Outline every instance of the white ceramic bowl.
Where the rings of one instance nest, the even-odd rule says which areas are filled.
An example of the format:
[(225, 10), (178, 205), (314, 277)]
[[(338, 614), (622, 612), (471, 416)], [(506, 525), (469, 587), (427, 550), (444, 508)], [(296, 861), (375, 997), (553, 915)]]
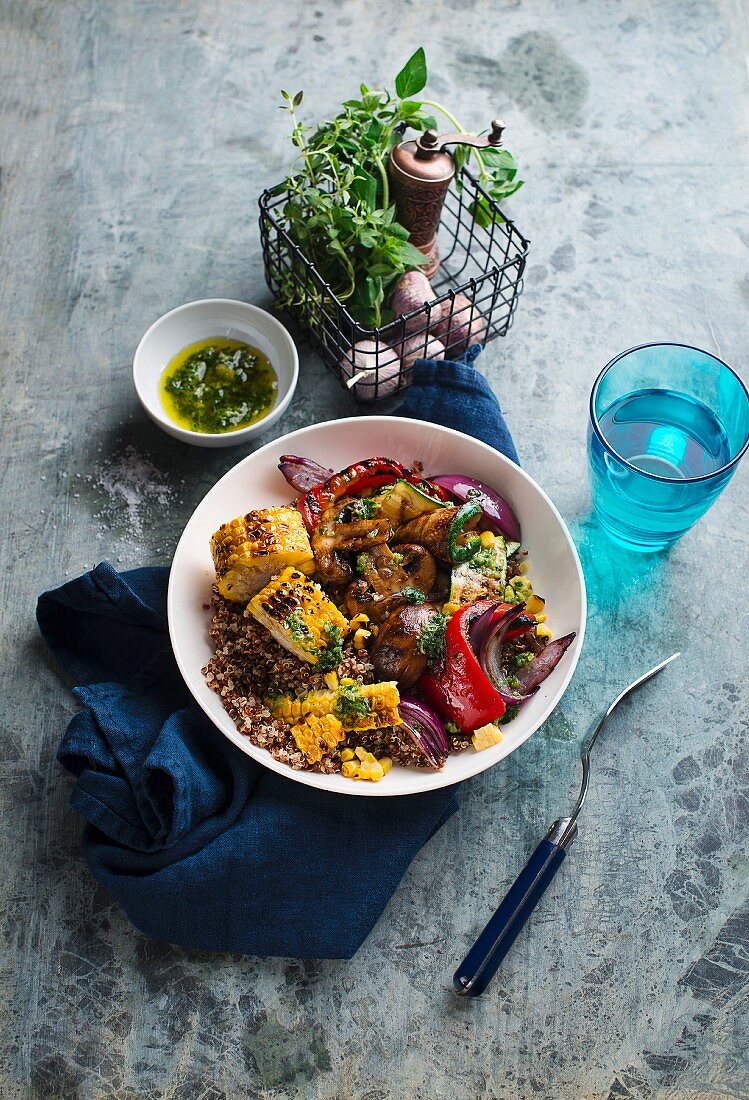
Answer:
[[(133, 378), (137, 394), (146, 412), (164, 431), (183, 441), (203, 447), (225, 447), (237, 445), (263, 432), (283, 414), (294, 394), (298, 377), (298, 356), (294, 342), (285, 327), (268, 312), (248, 303), (226, 299), (206, 299), (185, 304), (170, 311), (152, 324), (140, 341), (134, 357)], [(278, 389), (274, 406), (268, 414), (257, 422), (234, 432), (218, 433), (204, 433), (188, 430), (175, 423), (168, 415), (161, 402), (159, 386), (164, 369), (173, 357), (188, 345), (207, 338), (220, 337), (243, 341), (259, 349), (268, 357), (278, 376)]]
[[(527, 473), (487, 445), (455, 431), (429, 423), (388, 416), (366, 416), (327, 422), (299, 430), (273, 441), (240, 462), (215, 484), (193, 513), (177, 546), (171, 572), (168, 595), (168, 616), (171, 641), (179, 668), (195, 699), (223, 735), (256, 760), (292, 780), (337, 793), (368, 797), (382, 797), (412, 794), (464, 780), (499, 762), (527, 740), (551, 714), (571, 679), (581, 652), (586, 620), (586, 591), (579, 558), (566, 526), (549, 498)], [(529, 574), (536, 590), (546, 598), (547, 624), (557, 637), (576, 630), (576, 638), (557, 667), (512, 722), (503, 728), (504, 738), (498, 746), (479, 752), (471, 749), (452, 755), (442, 771), (396, 767), (379, 783), (355, 782), (342, 776), (292, 770), (239, 733), (214, 692), (207, 687), (200, 670), (213, 654), (207, 631), (210, 615), (202, 606), (209, 601), (214, 572), (209, 546), (210, 535), (224, 522), (251, 509), (287, 503), (294, 495), (276, 466), (283, 453), (302, 454), (336, 470), (367, 457), (384, 454), (410, 466), (417, 460), (423, 463), (425, 474), (460, 473), (477, 478), (497, 488), (510, 502), (518, 516), (529, 555)]]

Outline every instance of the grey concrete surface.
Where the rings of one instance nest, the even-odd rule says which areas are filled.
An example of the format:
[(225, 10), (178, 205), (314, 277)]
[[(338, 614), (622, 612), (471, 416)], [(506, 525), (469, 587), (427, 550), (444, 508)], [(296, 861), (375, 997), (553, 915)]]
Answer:
[[(711, 1100), (749, 1097), (747, 1050), (749, 765), (747, 653), (749, 466), (745, 465), (710, 515), (668, 555), (645, 559), (612, 551), (590, 517), (584, 453), (587, 390), (601, 364), (626, 345), (666, 337), (703, 345), (747, 371), (749, 340), (747, 13), (740, 0), (570, 0), (460, 0), (302, 3), (6, 0), (0, 6), (0, 289), (2, 364), (2, 814), (0, 1094), (5, 1098), (275, 1097), (542, 1100)], [(361, 81), (388, 81), (419, 42), (427, 46), (432, 92), (476, 128), (501, 113), (527, 182), (511, 209), (533, 247), (516, 325), (480, 361), (505, 406), (525, 467), (545, 486), (571, 525), (584, 560), (591, 600), (589, 633), (575, 682), (547, 726), (501, 766), (464, 785), (461, 811), (420, 854), (370, 939), (350, 963), (211, 957), (147, 941), (96, 888), (79, 857), (80, 823), (66, 807), (71, 783), (54, 761), (56, 744), (75, 705), (35, 636), (35, 595), (107, 557), (122, 567), (167, 562), (184, 523), (206, 488), (245, 452), (191, 450), (163, 436), (140, 412), (130, 382), (131, 355), (144, 328), (164, 310), (195, 297), (223, 296), (266, 302), (256, 221), (256, 195), (282, 174), (290, 156), (277, 90), (305, 88), (307, 117), (324, 117)], [(565, 808), (577, 780), (577, 739), (612, 692), (677, 646), (683, 661), (622, 717), (600, 748), (580, 838), (534, 921), (483, 1000), (462, 1004), (448, 989), (452, 969), (547, 825)], [(349, 400), (304, 348), (299, 393), (276, 433), (350, 412)]]

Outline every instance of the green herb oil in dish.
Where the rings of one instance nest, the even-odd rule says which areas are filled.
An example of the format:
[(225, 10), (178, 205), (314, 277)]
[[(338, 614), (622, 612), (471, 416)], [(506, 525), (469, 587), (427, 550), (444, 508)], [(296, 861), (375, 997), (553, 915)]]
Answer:
[(219, 337), (212, 337), (187, 346), (170, 361), (161, 378), (160, 393), (163, 406), (172, 420), (188, 430), (209, 434), (232, 432), (256, 423), (270, 412), (275, 402), (278, 386), (277, 375), (268, 359), (260, 350), (241, 341)]

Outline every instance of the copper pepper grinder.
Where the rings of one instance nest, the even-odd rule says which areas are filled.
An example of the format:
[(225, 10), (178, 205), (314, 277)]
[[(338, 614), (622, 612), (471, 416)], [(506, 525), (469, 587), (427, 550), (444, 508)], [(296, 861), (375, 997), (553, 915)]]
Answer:
[(423, 270), (428, 278), (439, 268), (439, 254), (436, 237), (445, 197), (456, 171), (455, 159), (444, 149), (448, 145), (467, 145), (475, 148), (500, 147), (505, 123), (497, 118), (491, 124), (490, 134), (483, 137), (462, 133), (447, 133), (439, 135), (432, 130), (427, 130), (417, 138), (401, 142), (392, 149), (389, 161), (389, 174), (399, 222), (410, 231), (410, 241), (424, 253), (428, 262)]

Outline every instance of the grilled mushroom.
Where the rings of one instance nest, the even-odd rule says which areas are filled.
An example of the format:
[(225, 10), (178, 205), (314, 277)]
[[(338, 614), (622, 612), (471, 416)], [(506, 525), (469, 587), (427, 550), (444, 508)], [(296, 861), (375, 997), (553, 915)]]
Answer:
[[(441, 508), (418, 516), (398, 528), (395, 543), (416, 543), (425, 547), (439, 560), (445, 562), (460, 560), (452, 555), (451, 543), (457, 535), (474, 527), (480, 518), (480, 509), (476, 508), (475, 513), (466, 517), (467, 504), (459, 506)], [(461, 520), (459, 513), (466, 519)], [(454, 525), (461, 530), (454, 530)]]
[(350, 585), (346, 593), (346, 606), (351, 617), (362, 612), (368, 615), (371, 621), (379, 624), (395, 609), (409, 600), (401, 593), (416, 590), (426, 595), (431, 592), (436, 579), (436, 564), (431, 553), (422, 546), (406, 544), (398, 547), (396, 552), (391, 551), (387, 545), (376, 545), (366, 552), (361, 564), (361, 577)]
[(340, 555), (351, 552), (356, 553), (371, 549), (390, 540), (393, 535), (392, 525), (385, 517), (375, 518), (360, 514), (366, 510), (359, 506), (365, 502), (358, 498), (341, 498), (324, 511), (311, 537), (311, 544), (318, 573), (329, 583), (342, 584), (351, 577), (352, 570), (350, 564)]
[(425, 603), (421, 605), (405, 605), (391, 613), (381, 627), (370, 656), (378, 680), (396, 680), (401, 690), (411, 688), (417, 681), (427, 666), (427, 657), (418, 649), (422, 629), (439, 610), (437, 605)]

